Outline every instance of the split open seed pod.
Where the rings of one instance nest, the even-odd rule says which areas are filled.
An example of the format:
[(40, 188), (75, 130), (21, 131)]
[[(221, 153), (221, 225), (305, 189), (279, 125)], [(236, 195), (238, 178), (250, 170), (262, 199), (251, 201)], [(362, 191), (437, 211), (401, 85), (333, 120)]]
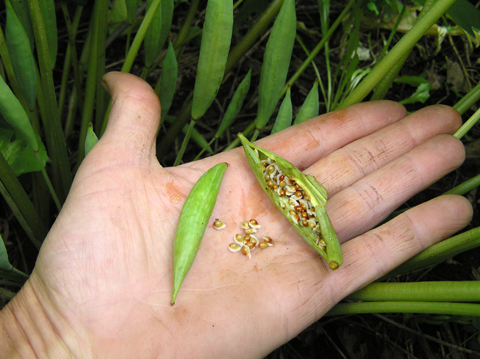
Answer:
[(249, 142), (242, 134), (237, 134), (243, 146), (248, 161), (260, 185), (268, 196), (310, 246), (316, 250), (328, 263), (332, 271), (338, 268), (343, 264), (343, 259), (340, 244), (324, 207), (327, 203), (327, 191), (313, 176), (305, 175), (289, 162), (273, 153)]

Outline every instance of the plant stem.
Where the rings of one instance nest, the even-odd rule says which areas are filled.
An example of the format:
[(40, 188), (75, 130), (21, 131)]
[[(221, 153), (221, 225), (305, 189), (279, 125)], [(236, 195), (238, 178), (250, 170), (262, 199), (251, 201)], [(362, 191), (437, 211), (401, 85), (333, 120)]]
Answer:
[[(223, 152), (225, 152), (232, 149), (237, 147), (240, 143), (240, 141), (238, 137), (237, 137), (225, 148)], [(242, 132), (244, 136), (247, 136), (254, 130), (255, 126), (255, 122), (253, 122)]]
[(59, 197), (61, 203), (64, 201), (69, 190), (72, 180), (72, 175), (68, 156), (58, 110), (55, 90), (49, 48), (44, 23), (41, 14), (40, 6), (38, 0), (28, 0), (28, 4), (35, 37), (40, 74), (42, 91), (44, 98), (44, 113), (42, 113), (42, 120), (44, 125), (45, 135), (50, 157), (52, 161), (53, 181), (55, 187), (55, 191)]
[[(45, 181), (53, 200), (59, 213), (62, 207), (62, 206), (56, 194), (52, 184), (47, 173), (45, 169), (45, 167), (44, 166), (41, 170), (42, 175)], [(41, 163), (41, 161), (38, 152), (35, 153), (35, 154), (39, 163)]]
[(445, 302), (480, 302), (480, 281), (441, 281), (439, 282), (425, 282), (403, 283), (373, 283), (347, 297), (348, 300), (368, 302), (373, 301), (422, 301)]
[(2, 154), (0, 152), (0, 191), (15, 216), (20, 223), (34, 245), (39, 249), (43, 240), (47, 233), (47, 229), (42, 221), (28, 195)]
[(284, 0), (274, 0), (262, 14), (254, 24), (248, 32), (230, 53), (227, 62), (225, 70), (226, 75), (236, 64), (240, 59), (252, 46), (257, 39), (264, 34), (265, 31), (269, 24), (273, 21), (275, 17), (278, 13)]
[(480, 304), (464, 303), (425, 302), (398, 301), (393, 301), (391, 302), (370, 302), (348, 303), (342, 303), (337, 305), (324, 315), (327, 316), (342, 315), (351, 314), (382, 313), (415, 313), (447, 315), (480, 316)]
[(443, 194), (444, 195), (450, 194), (463, 195), (470, 191), (471, 190), (479, 186), (480, 186), (480, 174), (476, 176), (451, 189)]
[(76, 169), (80, 165), (85, 155), (85, 140), (87, 133), (89, 123), (94, 122), (93, 119), (97, 87), (97, 83), (99, 82), (99, 72), (104, 70), (98, 68), (99, 64), (97, 60), (100, 56), (99, 52), (100, 44), (102, 41), (100, 32), (102, 27), (101, 23), (106, 21), (106, 15), (108, 7), (108, 1), (104, 0), (99, 0), (94, 3), (93, 13), (91, 25), (91, 35), (88, 62), (88, 67), (85, 86), (82, 114), (77, 156)]
[(197, 10), (199, 5), (199, 0), (193, 0), (190, 5), (188, 13), (175, 41), (174, 45), (177, 50), (175, 56), (176, 54), (177, 59), (179, 58), (180, 48), (179, 44), (184, 44), (187, 37), (193, 21)]
[(150, 6), (137, 32), (129, 50), (124, 63), (121, 70), (123, 72), (130, 72), (132, 66), (134, 61), (135, 60), (141, 45), (145, 37), (147, 30), (151, 23), (160, 4), (162, 0), (154, 0)]
[(415, 24), (409, 32), (403, 36), (401, 40), (397, 43), (387, 56), (374, 67), (372, 71), (350, 95), (340, 104), (339, 108), (344, 108), (360, 102), (367, 96), (370, 92), (387, 74), (394, 65), (399, 62), (404, 55), (413, 48), (418, 41), (430, 28), (448, 9), (456, 0), (437, 0), (432, 6), (426, 14), (421, 18), (417, 20)]
[(452, 107), (455, 109), (461, 114), (462, 114), (466, 111), (474, 104), (480, 99), (480, 82), (461, 99)]
[[(249, 31), (229, 54), (225, 70), (226, 75), (237, 63), (240, 59), (253, 45), (257, 38), (261, 36), (270, 22), (272, 22), (279, 10), (284, 0), (274, 0), (270, 5), (258, 19)], [(157, 158), (161, 159), (166, 152), (171, 148), (174, 141), (190, 117), (192, 105), (192, 101), (190, 100), (185, 103), (175, 123), (168, 130), (166, 134), (157, 143)], [(234, 140), (235, 144), (233, 148), (239, 145), (239, 140)]]
[(210, 142), (205, 146), (195, 158), (194, 161), (198, 160), (200, 157), (207, 149), (217, 138), (218, 137), (213, 137), (215, 138), (212, 138)]
[(459, 139), (460, 139), (477, 123), (480, 118), (480, 107), (461, 127), (461, 128), (457, 130), (453, 136)]
[(404, 274), (411, 271), (437, 264), (458, 254), (463, 252), (480, 246), (480, 227), (475, 228), (452, 237), (441, 242), (433, 245), (399, 266), (389, 273), (378, 280), (379, 282), (395, 276)]
[(355, 0), (350, 0), (349, 2), (336, 20), (322, 39), (312, 51), (295, 73), (287, 82), (282, 92), (282, 96), (284, 96), (289, 86), (291, 87), (300, 76), (314, 59), (318, 53), (324, 46), (328, 41), (333, 34), (336, 29), (341, 23), (343, 19), (346, 15), (355, 2)]
[(193, 130), (196, 122), (197, 121), (192, 119), (188, 128), (187, 132), (183, 141), (179, 152), (174, 163), (174, 166), (178, 166), (180, 163), (182, 159), (187, 146)]

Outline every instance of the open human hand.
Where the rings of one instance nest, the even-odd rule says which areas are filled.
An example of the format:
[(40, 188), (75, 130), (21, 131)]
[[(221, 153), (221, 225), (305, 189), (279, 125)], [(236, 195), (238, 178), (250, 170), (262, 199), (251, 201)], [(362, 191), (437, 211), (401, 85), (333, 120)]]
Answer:
[[(35, 353), (38, 357), (125, 358), (260, 358), (286, 342), (318, 319), (343, 298), (389, 271), (422, 250), (464, 227), (471, 218), (471, 205), (461, 196), (442, 196), (412, 209), (377, 228), (369, 231), (403, 202), (460, 165), (465, 157), (461, 142), (449, 135), (460, 126), (460, 117), (454, 110), (443, 106), (429, 107), (408, 116), (403, 106), (387, 101), (360, 104), (318, 117), (258, 141), (259, 145), (285, 158), (303, 171), (316, 177), (329, 191), (328, 214), (343, 246), (344, 265), (332, 272), (325, 262), (297, 233), (260, 188), (241, 148), (173, 168), (161, 168), (155, 156), (155, 139), (159, 121), (160, 105), (151, 87), (133, 75), (109, 72), (104, 78), (113, 100), (108, 127), (104, 135), (87, 156), (77, 174), (65, 204), (41, 249), (34, 271), (24, 287), (2, 313), (3, 339), (11, 344), (11, 353)], [(183, 203), (193, 185), (204, 172), (219, 162), (229, 163), (211, 219), (219, 218), (228, 226), (219, 232), (208, 226), (195, 260), (180, 289), (175, 306), (170, 305), (173, 276), (173, 239)], [(252, 252), (252, 259), (227, 250), (242, 221), (255, 218), (262, 226), (258, 234), (273, 237), (275, 246)]]

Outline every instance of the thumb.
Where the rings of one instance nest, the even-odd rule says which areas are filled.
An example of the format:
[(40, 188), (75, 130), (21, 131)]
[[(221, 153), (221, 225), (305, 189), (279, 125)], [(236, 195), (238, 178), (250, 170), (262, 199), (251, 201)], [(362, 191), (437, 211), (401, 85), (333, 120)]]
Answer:
[(104, 155), (118, 158), (122, 157), (122, 161), (134, 162), (155, 156), (155, 141), (160, 120), (160, 103), (158, 98), (150, 85), (138, 77), (131, 74), (118, 72), (109, 72), (103, 78), (104, 84), (112, 98), (112, 104), (107, 126), (105, 132), (100, 140), (102, 144), (100, 148), (108, 148), (110, 153), (104, 153)]

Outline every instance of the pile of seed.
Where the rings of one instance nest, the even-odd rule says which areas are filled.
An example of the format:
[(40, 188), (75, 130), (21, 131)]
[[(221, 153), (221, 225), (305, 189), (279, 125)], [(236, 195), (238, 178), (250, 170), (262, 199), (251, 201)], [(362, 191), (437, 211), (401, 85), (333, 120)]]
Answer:
[[(240, 233), (234, 235), (234, 242), (229, 244), (228, 249), (232, 252), (240, 252), (251, 259), (251, 253), (254, 249), (258, 247), (264, 249), (268, 247), (273, 246), (273, 242), (271, 237), (266, 236), (262, 237), (262, 241), (258, 240), (254, 233), (257, 233), (257, 229), (261, 229), (261, 225), (254, 218), (249, 221), (243, 221), (240, 227), (244, 230), (244, 234)], [(220, 230), (226, 227), (220, 220), (216, 219), (213, 225), (216, 229)]]
[(282, 209), (295, 223), (310, 228), (318, 237), (316, 244), (325, 248), (325, 243), (321, 236), (320, 227), (316, 217), (315, 209), (308, 195), (300, 185), (283, 173), (275, 162), (270, 157), (265, 160), (262, 160), (264, 179), (269, 189), (275, 192), (278, 196)]

